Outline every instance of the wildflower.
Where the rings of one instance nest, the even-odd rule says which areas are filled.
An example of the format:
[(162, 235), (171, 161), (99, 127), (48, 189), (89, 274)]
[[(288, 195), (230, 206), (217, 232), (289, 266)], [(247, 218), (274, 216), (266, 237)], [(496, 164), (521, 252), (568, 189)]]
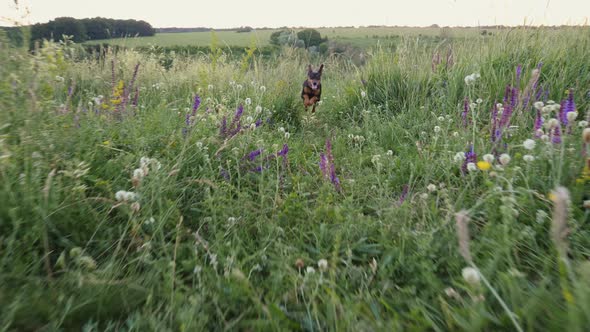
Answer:
[(472, 172), (472, 171), (476, 171), (477, 169), (476, 164), (472, 162), (468, 162), (470, 163), (467, 163), (466, 167), (467, 171)]
[(447, 296), (454, 299), (459, 300), (461, 299), (460, 295), (457, 293), (455, 289), (451, 287), (446, 287), (444, 291)]
[(492, 163), (493, 163), (495, 159), (494, 155), (490, 154), (486, 154), (482, 156), (483, 160), (491, 164)]
[(590, 200), (585, 200), (584, 199), (583, 204), (584, 209), (590, 209)]
[(286, 138), (284, 139), (289, 139), (290, 137), (290, 133), (289, 132), (285, 132), (284, 137)]
[(438, 119), (438, 121), (442, 121), (441, 122), (445, 120), (445, 117), (441, 116), (439, 116)]
[(246, 98), (245, 101), (246, 106), (247, 105), (251, 105), (252, 101), (251, 98)]
[(280, 127), (278, 130), (279, 132), (284, 133), (285, 133), (285, 128), (284, 127)]
[(253, 122), (253, 117), (252, 116), (248, 116), (246, 119), (246, 122), (251, 123)]
[(457, 132), (453, 132), (453, 137), (458, 137), (459, 135), (459, 133)]
[(582, 133), (582, 139), (585, 144), (590, 144), (590, 128), (585, 128)]
[(420, 198), (424, 200), (428, 199), (429, 196), (428, 193), (422, 193), (420, 196)]
[(361, 97), (364, 98), (366, 97), (366, 92), (362, 90), (361, 91)]
[(318, 268), (323, 272), (327, 270), (328, 268), (328, 263), (326, 259), (320, 259), (318, 262)]
[(213, 90), (214, 88), (215, 87), (211, 84), (209, 84), (207, 88), (209, 89), (207, 90)]
[(393, 155), (393, 151), (392, 150), (388, 150), (386, 154), (389, 156), (392, 156)]
[(465, 280), (468, 283), (473, 286), (475, 286), (479, 285), (480, 281), (480, 275), (478, 270), (471, 267), (467, 267), (462, 269), (462, 276)]
[(309, 274), (313, 274), (315, 273), (315, 269), (311, 266), (308, 266), (306, 269), (306, 273)]
[(115, 195), (116, 200), (122, 202), (132, 201), (137, 199), (137, 194), (131, 192), (120, 190), (121, 191), (117, 191)]
[(465, 154), (464, 152), (457, 152), (454, 157), (453, 160), (458, 163), (464, 161), (466, 159)]
[(499, 162), (503, 165), (505, 166), (506, 165), (511, 161), (511, 157), (507, 154), (501, 154), (499, 158)]
[(243, 88), (244, 87), (240, 84), (237, 84), (236, 86), (237, 90), (242, 90)]
[(142, 168), (138, 168), (134, 170), (133, 174), (133, 178), (141, 179), (142, 178), (145, 176), (145, 173), (143, 169)]
[(405, 200), (408, 194), (409, 190), (409, 186), (406, 184), (405, 184), (402, 189), (402, 192), (399, 199), (399, 204), (401, 205)]
[(466, 126), (470, 123), (470, 121), (468, 117), (469, 115), (469, 98), (465, 96), (463, 108), (463, 113), (462, 111), (461, 116), (463, 121), (463, 125)]
[(477, 104), (480, 104), (484, 101), (480, 98), (478, 98), (476, 101)]
[(561, 130), (559, 125), (552, 130), (552, 142), (555, 144), (559, 144), (562, 142), (561, 137)]
[(523, 142), (523, 147), (528, 150), (533, 150), (535, 147), (535, 141), (531, 139), (528, 139)]
[(473, 146), (470, 146), (469, 151), (465, 153), (465, 159), (461, 168), (462, 174), (466, 174), (467, 171), (473, 171), (477, 170), (476, 164), (477, 156), (474, 151)]
[(574, 111), (566, 114), (566, 119), (567, 117), (568, 122), (573, 122), (577, 119), (578, 115), (579, 114), (575, 111)]
[(259, 105), (257, 105), (255, 109), (255, 112), (258, 114), (262, 112), (262, 107)]
[(266, 91), (266, 87), (264, 86), (260, 86), (259, 89), (262, 90), (260, 91), (264, 93)]
[(588, 126), (588, 121), (583, 120), (579, 122), (578, 125), (579, 127), (584, 128)]
[(526, 162), (531, 162), (535, 160), (535, 157), (531, 155), (527, 155), (529, 154), (523, 156), (523, 160)]
[(542, 101), (538, 101), (533, 104), (533, 105), (535, 109), (539, 110), (539, 111), (543, 109), (544, 105)]
[(299, 258), (295, 261), (295, 265), (298, 269), (302, 269), (305, 265), (304, 261), (300, 258)]
[(441, 129), (439, 126), (435, 126), (434, 128), (434, 132), (437, 133), (438, 133), (442, 130)]
[(434, 193), (437, 189), (436, 185), (435, 185), (431, 183), (431, 185), (430, 183), (427, 187), (427, 190), (432, 193), (433, 191)]
[(56, 82), (64, 82), (65, 80), (65, 78), (58, 75), (56, 75), (55, 78)]
[(228, 223), (235, 223), (237, 219), (234, 217), (229, 217), (227, 220)]
[(478, 163), (477, 161), (477, 166), (480, 170), (485, 171), (489, 170), (491, 167), (491, 163), (490, 163), (486, 161), (479, 161)]

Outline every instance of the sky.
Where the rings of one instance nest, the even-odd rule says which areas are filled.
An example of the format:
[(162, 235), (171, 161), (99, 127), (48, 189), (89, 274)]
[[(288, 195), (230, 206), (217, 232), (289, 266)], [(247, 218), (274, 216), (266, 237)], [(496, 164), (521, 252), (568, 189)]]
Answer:
[(357, 1), (335, 0), (192, 0), (17, 0), (19, 9), (15, 7), (15, 0), (0, 0), (0, 25), (11, 25), (15, 21), (26, 24), (31, 23), (46, 22), (57, 17), (66, 16), (78, 18), (101, 17), (144, 20), (156, 27), (199, 27), (226, 28), (243, 26), (260, 27), (302, 26), (317, 27), (385, 25), (428, 26), (434, 24), (442, 26), (514, 25), (579, 25), (590, 24), (590, 0), (363, 0)]

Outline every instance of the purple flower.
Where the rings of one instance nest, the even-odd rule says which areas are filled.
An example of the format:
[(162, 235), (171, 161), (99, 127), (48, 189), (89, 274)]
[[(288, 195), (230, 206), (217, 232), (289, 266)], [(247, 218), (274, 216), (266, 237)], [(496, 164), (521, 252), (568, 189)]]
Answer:
[(559, 125), (553, 129), (552, 132), (552, 142), (555, 144), (559, 144), (562, 142), (561, 135), (561, 130)]
[(323, 176), (326, 180), (328, 177), (328, 162), (326, 157), (324, 153), (321, 153), (320, 155), (320, 159), (319, 166)]
[(523, 65), (519, 64), (516, 69), (516, 86), (519, 86), (521, 78), (522, 70), (522, 66)]
[(539, 138), (540, 137), (542, 136), (541, 132), (539, 130), (542, 128), (543, 124), (543, 118), (541, 114), (540, 110), (536, 110), (536, 116), (534, 126), (535, 133), (535, 137)]
[(190, 126), (191, 122), (190, 119), (191, 115), (187, 113), (185, 117), (185, 124), (188, 126)]
[(262, 125), (262, 121), (263, 120), (260, 119), (256, 120), (255, 125), (257, 127), (261, 126)]
[(469, 98), (467, 97), (465, 97), (463, 107), (463, 111), (461, 115), (463, 123), (463, 124), (466, 128), (467, 126), (470, 122), (468, 117), (469, 113)]
[(251, 152), (246, 156), (243, 158), (248, 158), (250, 161), (254, 161), (260, 154), (261, 156), (262, 150), (263, 149), (258, 149)]
[(569, 89), (569, 91), (568, 96), (566, 100), (562, 101), (560, 111), (560, 119), (563, 125), (567, 127), (568, 123), (567, 114), (576, 110), (576, 106), (573, 97), (573, 89)]
[(287, 153), (288, 155), (289, 148), (287, 144), (284, 144), (282, 149), (278, 152), (277, 153), (277, 157), (280, 156), (286, 157)]
[(137, 86), (135, 89), (135, 93), (134, 97), (132, 101), (132, 106), (136, 106), (138, 105), (139, 89)]
[(477, 161), (477, 156), (475, 152), (474, 151), (473, 145), (471, 145), (468, 151), (468, 152), (465, 153), (465, 159), (461, 169), (463, 175), (467, 173), (467, 165), (470, 163), (476, 163)]
[(227, 136), (227, 119), (225, 115), (222, 119), (222, 121), (220, 127), (220, 136), (224, 137)]
[(408, 184), (404, 184), (402, 188), (402, 192), (399, 199), (399, 203), (401, 206), (405, 200), (407, 196), (409, 191), (409, 187)]
[(190, 115), (195, 116), (196, 114), (196, 112), (199, 106), (200, 106), (201, 100), (198, 94), (196, 95), (195, 96), (192, 110), (192, 114)]

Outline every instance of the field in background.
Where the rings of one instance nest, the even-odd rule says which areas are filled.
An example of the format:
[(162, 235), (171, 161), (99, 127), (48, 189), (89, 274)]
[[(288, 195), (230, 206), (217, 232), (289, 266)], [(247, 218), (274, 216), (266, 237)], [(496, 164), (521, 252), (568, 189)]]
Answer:
[[(13, 331), (329, 331), (585, 331), (590, 324), (590, 131), (590, 35), (587, 29), (514, 30), (483, 37), (478, 31), (451, 30), (451, 38), (416, 38), (416, 31), (404, 32), (394, 48), (372, 48), (360, 66), (349, 57), (312, 55), (303, 49), (281, 48), (280, 56), (264, 57), (252, 52), (227, 56), (223, 48), (190, 56), (147, 49), (103, 49), (89, 57), (72, 43), (46, 43), (34, 55), (0, 39), (0, 330)], [(305, 113), (299, 96), (307, 64), (324, 63), (322, 102), (315, 115)], [(358, 43), (370, 41), (373, 32), (354, 29), (340, 35)], [(249, 34), (217, 33), (223, 40), (249, 44)], [(188, 39), (209, 45), (209, 32)], [(165, 34), (159, 43), (193, 34)]]
[[(475, 28), (460, 28), (444, 30), (440, 28), (391, 28), (321, 28), (317, 29), (321, 34), (331, 40), (349, 44), (358, 47), (367, 47), (377, 45), (378, 42), (387, 42), (386, 37), (416, 37), (421, 35), (430, 37), (441, 36), (461, 38), (479, 36), (483, 29)], [(87, 44), (105, 43), (130, 47), (157, 45), (162, 47), (175, 46), (209, 46), (211, 42), (212, 32), (184, 32), (182, 33), (159, 33), (152, 37), (143, 37), (94, 41), (87, 42)], [(248, 47), (254, 39), (258, 47), (268, 45), (270, 36), (275, 30), (255, 30), (251, 32), (239, 33), (232, 31), (221, 31), (215, 32), (222, 46), (239, 46)]]

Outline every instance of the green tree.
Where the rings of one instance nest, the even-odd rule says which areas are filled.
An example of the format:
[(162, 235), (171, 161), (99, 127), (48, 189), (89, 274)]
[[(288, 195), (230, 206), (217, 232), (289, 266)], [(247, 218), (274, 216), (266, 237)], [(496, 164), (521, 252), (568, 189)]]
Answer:
[(328, 39), (322, 39), (321, 35), (318, 30), (312, 29), (306, 29), (302, 30), (297, 33), (297, 38), (305, 43), (305, 47), (308, 48), (311, 46), (318, 46), (323, 42), (327, 40)]

